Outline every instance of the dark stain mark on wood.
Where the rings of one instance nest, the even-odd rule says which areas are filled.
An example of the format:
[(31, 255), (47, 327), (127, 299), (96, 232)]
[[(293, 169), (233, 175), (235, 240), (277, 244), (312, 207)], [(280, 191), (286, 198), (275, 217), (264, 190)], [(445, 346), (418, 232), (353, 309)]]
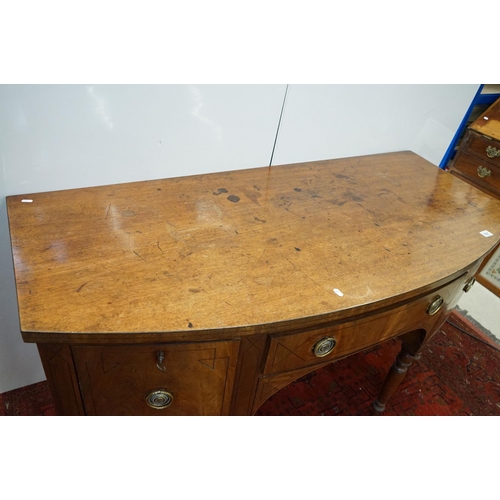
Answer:
[(89, 283), (87, 282), (83, 284), (75, 291), (78, 293), (82, 290), (85, 285)]
[(299, 251), (300, 253), (301, 249), (297, 247), (296, 247), (294, 247), (296, 251)]
[(302, 191), (302, 189), (297, 187), (293, 189), (295, 190), (293, 191), (300, 192)]
[(252, 186), (258, 191), (260, 191), (260, 188), (256, 185)]
[(214, 191), (213, 195), (218, 196), (223, 193), (228, 193), (228, 190), (225, 188), (219, 188), (215, 193)]
[(190, 322), (188, 322), (188, 328), (193, 328), (193, 324)]
[(157, 191), (161, 191), (162, 189), (161, 188), (157, 188)]
[(234, 203), (236, 203), (241, 200), (240, 199), (238, 196), (234, 195), (231, 195), (227, 197), (228, 200)]

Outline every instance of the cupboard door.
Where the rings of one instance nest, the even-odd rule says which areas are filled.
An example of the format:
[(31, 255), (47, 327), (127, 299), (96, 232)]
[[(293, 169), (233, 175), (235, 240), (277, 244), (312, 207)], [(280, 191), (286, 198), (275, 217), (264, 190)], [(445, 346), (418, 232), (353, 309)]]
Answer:
[(73, 346), (73, 352), (86, 413), (92, 415), (223, 415), (229, 414), (238, 351), (239, 341), (231, 341), (146, 345), (102, 346)]

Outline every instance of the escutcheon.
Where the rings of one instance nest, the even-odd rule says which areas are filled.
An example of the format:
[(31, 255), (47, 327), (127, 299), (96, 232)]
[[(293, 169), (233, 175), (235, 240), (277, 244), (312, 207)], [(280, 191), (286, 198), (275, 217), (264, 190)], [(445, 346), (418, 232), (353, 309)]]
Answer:
[(313, 348), (313, 352), (316, 357), (322, 357), (326, 356), (332, 352), (336, 345), (336, 341), (333, 337), (329, 337), (320, 340), (315, 344)]

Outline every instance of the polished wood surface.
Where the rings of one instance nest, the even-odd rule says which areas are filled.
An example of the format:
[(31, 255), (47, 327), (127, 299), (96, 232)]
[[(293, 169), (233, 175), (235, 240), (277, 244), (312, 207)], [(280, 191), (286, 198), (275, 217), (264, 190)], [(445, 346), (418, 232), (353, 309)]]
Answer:
[[(160, 180), (9, 197), (7, 201), (22, 333), (26, 342), (36, 342), (60, 414), (69, 415), (249, 415), (280, 388), (319, 367), (394, 337), (402, 337), (402, 350), (373, 408), (381, 412), (408, 368), (446, 318), (500, 236), (500, 202), (410, 152), (385, 154)], [(172, 403), (160, 409), (147, 404), (151, 395), (172, 395)], [(326, 353), (317, 346), (330, 346)]]
[[(500, 235), (500, 213), (499, 204), (410, 152), (397, 153), (101, 187), (8, 197), (8, 206), (22, 330), (29, 340), (28, 332), (89, 333), (167, 332), (174, 338), (194, 338), (194, 333), (232, 329), (240, 334), (254, 333), (256, 324), (266, 331), (286, 331), (288, 321), (325, 316), (331, 319), (349, 316), (353, 307), (370, 310), (457, 272), (488, 252)], [(495, 234), (488, 239), (480, 234), (483, 229)]]

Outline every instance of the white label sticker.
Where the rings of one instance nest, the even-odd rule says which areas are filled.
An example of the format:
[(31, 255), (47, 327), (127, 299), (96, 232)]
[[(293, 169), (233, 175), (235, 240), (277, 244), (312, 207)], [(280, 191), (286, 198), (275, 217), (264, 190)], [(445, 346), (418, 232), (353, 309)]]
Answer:
[(339, 290), (335, 288), (334, 290), (333, 288), (334, 294), (335, 292), (338, 296), (342, 297), (343, 295), (343, 293)]
[(479, 233), (485, 237), (489, 237), (493, 235), (494, 234), (486, 230), (482, 231)]
[(34, 201), (31, 199), (22, 199), (21, 202), (26, 203), (31, 203)]

